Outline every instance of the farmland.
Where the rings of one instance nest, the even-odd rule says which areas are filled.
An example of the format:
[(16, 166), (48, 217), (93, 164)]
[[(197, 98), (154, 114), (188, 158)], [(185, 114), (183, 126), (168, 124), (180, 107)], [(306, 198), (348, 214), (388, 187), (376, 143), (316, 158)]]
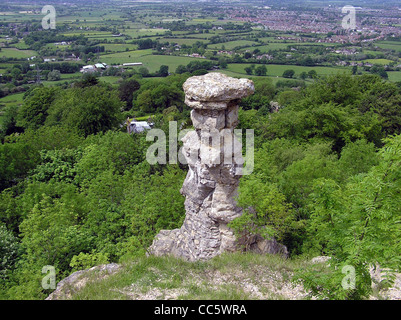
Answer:
[[(161, 67), (167, 66), (169, 74), (195, 61), (208, 61), (213, 69), (237, 77), (258, 76), (246, 73), (245, 68), (266, 65), (267, 73), (258, 77), (268, 77), (275, 81), (282, 78), (284, 70), (293, 70), (295, 80), (312, 70), (318, 78), (337, 73), (369, 73), (371, 68), (394, 82), (401, 80), (401, 41), (396, 38), (383, 38), (370, 42), (349, 44), (335, 34), (286, 32), (279, 29), (269, 28), (244, 16), (263, 16), (267, 11), (254, 10), (241, 5), (232, 8), (216, 5), (196, 3), (169, 4), (135, 3), (128, 7), (102, 3), (96, 7), (90, 4), (78, 6), (57, 5), (57, 27), (55, 31), (41, 30), (40, 23), (43, 16), (38, 5), (9, 6), (7, 10), (0, 11), (0, 22), (10, 23), (11, 27), (1, 27), (0, 32), (0, 88), (4, 95), (13, 95), (28, 90), (31, 85), (40, 82), (47, 86), (64, 85), (81, 78), (80, 67), (100, 62), (117, 67), (127, 63), (143, 63), (134, 67), (114, 69), (110, 72), (99, 72), (103, 80), (114, 85), (124, 72), (141, 76), (156, 76)], [(58, 79), (48, 79), (48, 73), (63, 63), (78, 67), (62, 73)], [(29, 40), (30, 33), (35, 33), (52, 36), (39, 43)], [(19, 99), (1, 99), (3, 105), (19, 104)], [(26, 32), (25, 22), (30, 24), (32, 32)], [(309, 78), (305, 84), (314, 82)], [(243, 12), (243, 18), (236, 13)]]
[[(291, 69), (295, 71), (295, 77), (298, 76), (302, 72), (308, 72), (311, 70), (315, 70), (318, 74), (323, 76), (333, 74), (344, 72), (348, 70), (347, 68), (333, 67), (317, 67), (295, 66), (280, 65), (272, 64), (267, 64), (267, 75), (273, 77), (283, 76), (282, 75), (285, 70)], [(247, 67), (251, 66), (251, 64), (231, 64), (228, 68), (228, 70), (239, 74), (245, 74), (247, 73), (243, 70)]]
[(380, 41), (376, 43), (377, 46), (383, 49), (388, 50), (392, 50), (396, 51), (401, 52), (401, 42), (399, 41)]
[(35, 51), (31, 50), (20, 50), (16, 48), (3, 48), (0, 52), (0, 57), (9, 58), (22, 59), (26, 59), (35, 55), (36, 53)]

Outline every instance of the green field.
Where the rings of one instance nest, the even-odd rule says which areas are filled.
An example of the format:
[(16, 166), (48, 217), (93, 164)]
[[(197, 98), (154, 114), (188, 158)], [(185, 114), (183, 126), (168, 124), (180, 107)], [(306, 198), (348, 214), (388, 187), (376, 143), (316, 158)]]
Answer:
[(115, 76), (103, 76), (105, 77), (101, 77), (100, 76), (99, 81), (114, 85), (114, 84), (118, 84), (118, 83), (121, 79), (121, 77)]
[(186, 65), (190, 62), (196, 60), (203, 61), (206, 59), (187, 57), (176, 56), (160, 55), (147, 55), (141, 57), (139, 62), (142, 62), (144, 67), (148, 68), (149, 72), (155, 72), (159, 70), (161, 65), (165, 65), (169, 66), (169, 72), (175, 72), (176, 68), (180, 65)]
[[(182, 56), (154, 55), (152, 49), (140, 50), (133, 40), (143, 37), (164, 43), (168, 42), (191, 46), (199, 40), (208, 45), (207, 51), (221, 50), (223, 46), (227, 51), (241, 47), (241, 51), (258, 49), (263, 53), (276, 50), (283, 50), (288, 51), (288, 47), (325, 46), (342, 46), (337, 43), (325, 43), (309, 42), (315, 39), (326, 38), (320, 35), (305, 42), (297, 42), (294, 34), (281, 31), (272, 31), (260, 33), (263, 28), (254, 27), (251, 31), (239, 32), (225, 28), (226, 24), (230, 22), (240, 26), (245, 22), (234, 20), (219, 20), (215, 14), (200, 14), (195, 7), (183, 16), (167, 11), (160, 11), (151, 5), (143, 4), (139, 7), (129, 5), (123, 10), (112, 7), (106, 8), (94, 8), (83, 5), (82, 10), (69, 10), (57, 17), (57, 23), (74, 26), (69, 31), (59, 32), (65, 36), (82, 35), (92, 41), (98, 40), (98, 44), (105, 47), (105, 52), (101, 53), (98, 61), (113, 65), (134, 62), (139, 62), (152, 73), (158, 71), (161, 65), (169, 66), (169, 72), (175, 72), (178, 65), (186, 65), (191, 61), (204, 59)], [(350, 67), (336, 67), (324, 66), (309, 67), (290, 65), (267, 64), (267, 76), (276, 81), (280, 80), (284, 71), (290, 69), (295, 71), (294, 78), (298, 78), (301, 72), (315, 70), (319, 76), (323, 76), (340, 72), (349, 72)], [(379, 59), (367, 59), (363, 62), (384, 65), (391, 63), (393, 54), (385, 54), (381, 48), (401, 51), (401, 41), (378, 41), (376, 50), (371, 46), (360, 48), (359, 52), (371, 54), (370, 58), (380, 54)], [(0, 57), (11, 58), (16, 58), (22, 61), (39, 53), (32, 50), (27, 50), (28, 47), (22, 39), (11, 48), (1, 48)], [(207, 23), (219, 28), (205, 30), (191, 29), (176, 31), (155, 27), (150, 22), (154, 23), (163, 22), (167, 23), (181, 20), (190, 25)], [(0, 12), (0, 18), (21, 22), (30, 19), (40, 22), (42, 15), (6, 9), (11, 11)], [(247, 63), (235, 64), (231, 63), (227, 69), (220, 71), (235, 77), (255, 77), (255, 75), (247, 75), (244, 68), (251, 65)], [(43, 85), (50, 86), (80, 78), (82, 74), (78, 72), (74, 74), (62, 74), (60, 81), (43, 81)], [(209, 44), (209, 39), (218, 35), (230, 40), (222, 43)], [(390, 81), (401, 81), (401, 72), (388, 72)], [(52, 43), (48, 43), (44, 49), (58, 49), (59, 53), (71, 46), (56, 46)], [(5, 62), (0, 65), (0, 73), (6, 73), (14, 63)], [(103, 81), (115, 84), (119, 77), (101, 77)], [(142, 14), (134, 19), (130, 19), (130, 10)], [(114, 37), (115, 32), (120, 32), (124, 36)], [(4, 34), (0, 42), (6, 42)], [(31, 10), (27, 7), (20, 7), (26, 10)], [(104, 26), (110, 29), (99, 29)], [(92, 64), (93, 60), (84, 63)], [(258, 42), (252, 40), (258, 37)], [(141, 68), (136, 66), (134, 70)]]
[(400, 51), (401, 51), (401, 42), (391, 41), (379, 41), (374, 44), (383, 49), (391, 50)]
[(29, 46), (26, 44), (25, 44), (24, 40), (20, 40), (19, 43), (12, 45), (16, 48), (21, 50), (25, 50), (29, 49)]
[(392, 60), (386, 59), (365, 59), (367, 60), (363, 60), (363, 62), (367, 62), (373, 64), (383, 65), (387, 65), (393, 62)]
[(168, 37), (162, 39), (163, 42), (169, 41), (167, 42), (171, 43), (176, 43), (180, 45), (184, 45), (183, 44), (191, 46), (192, 45), (198, 41), (205, 43), (207, 43), (207, 40), (199, 39), (192, 39), (174, 38), (166, 38)]
[[(308, 72), (311, 70), (316, 70), (317, 74), (322, 76), (331, 74), (335, 74), (339, 72), (348, 72), (349, 68), (333, 67), (324, 67), (316, 66), (312, 67), (289, 65), (284, 65), (269, 64), (265, 65), (267, 69), (267, 75), (275, 77), (281, 77), (284, 71), (291, 69), (295, 71), (295, 77), (299, 76), (302, 71)], [(246, 75), (244, 68), (249, 66), (252, 64), (246, 64), (240, 63), (242, 64), (228, 64), (228, 71), (234, 72), (240, 74)]]
[(43, 16), (38, 14), (19, 12), (0, 12), (0, 20), (7, 20), (7, 22), (14, 22), (18, 23), (19, 22), (23, 22), (29, 20), (33, 20), (39, 22), (40, 22)]
[(8, 95), (4, 97), (0, 98), (0, 117), (2, 113), (1, 111), (4, 107), (13, 106), (17, 106), (22, 104), (24, 93), (15, 93), (17, 94)]
[(141, 50), (127, 51), (110, 54), (104, 54), (100, 56), (100, 58), (101, 62), (106, 63), (110, 65), (113, 65), (134, 62), (141, 62), (140, 58), (147, 55), (151, 55), (152, 51), (151, 49), (147, 49), (145, 50)]
[(388, 79), (391, 81), (396, 82), (401, 81), (401, 71), (389, 71), (387, 72), (388, 74)]
[(159, 55), (153, 55), (151, 49), (147, 49), (145, 50), (138, 50), (101, 55), (99, 60), (104, 63), (111, 65), (116, 65), (125, 63), (140, 62), (143, 64), (142, 66), (147, 68), (150, 72), (154, 72), (158, 71), (161, 65), (165, 65), (169, 66), (169, 71), (173, 73), (179, 64), (186, 65), (191, 61), (196, 60), (205, 60), (200, 58), (185, 57), (181, 56)]
[(336, 46), (339, 44), (324, 43), (304, 42), (272, 42), (267, 44), (254, 46), (243, 48), (245, 50), (253, 50), (257, 48), (258, 49), (262, 52), (267, 52), (271, 50), (287, 50), (289, 46), (291, 47), (302, 46), (306, 46), (304, 47), (311, 46), (323, 46), (327, 47), (332, 46)]
[(257, 45), (258, 43), (253, 41), (243, 40), (234, 40), (236, 41), (223, 42), (225, 43), (212, 44), (208, 45), (208, 48), (211, 49), (221, 49), (223, 45), (226, 50), (231, 50), (237, 47), (241, 47), (248, 46)]
[(2, 48), (0, 52), (0, 57), (13, 58), (24, 59), (28, 58), (37, 54), (35, 51), (31, 50), (21, 50), (14, 48)]
[(116, 44), (104, 43), (98, 45), (106, 47), (105, 48), (105, 52), (111, 52), (113, 53), (117, 52), (121, 52), (126, 51), (127, 47), (129, 52), (137, 49), (137, 45), (133, 44)]
[(86, 37), (99, 37), (103, 36), (112, 35), (112, 33), (107, 31), (86, 30), (85, 30), (77, 30), (73, 32), (69, 32), (61, 33), (65, 36), (77, 36), (82, 35)]
[(375, 56), (380, 55), (378, 54), (382, 54), (382, 53), (381, 51), (365, 50), (365, 48), (362, 53), (365, 54), (369, 54)]
[(153, 29), (142, 28), (138, 29), (126, 29), (123, 33), (132, 37), (132, 38), (136, 38), (139, 36), (151, 36), (162, 35), (169, 30), (163, 29)]

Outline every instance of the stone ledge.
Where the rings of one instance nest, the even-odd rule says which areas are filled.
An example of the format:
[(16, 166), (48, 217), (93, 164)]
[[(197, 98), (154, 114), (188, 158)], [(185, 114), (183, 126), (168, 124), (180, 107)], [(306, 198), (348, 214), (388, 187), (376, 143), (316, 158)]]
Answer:
[(254, 93), (254, 85), (252, 81), (244, 78), (240, 79), (233, 78), (221, 73), (212, 72), (201, 76), (194, 76), (187, 79), (183, 85), (183, 87), (185, 94), (185, 101), (188, 106), (199, 109), (224, 109), (228, 106), (223, 102), (240, 99), (250, 95)]

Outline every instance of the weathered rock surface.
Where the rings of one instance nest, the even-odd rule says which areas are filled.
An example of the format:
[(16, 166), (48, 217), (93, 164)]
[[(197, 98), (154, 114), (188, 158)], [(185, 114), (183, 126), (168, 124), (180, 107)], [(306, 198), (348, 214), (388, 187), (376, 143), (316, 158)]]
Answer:
[(238, 122), (238, 103), (240, 99), (254, 93), (254, 87), (253, 82), (247, 79), (235, 79), (219, 73), (210, 73), (202, 76), (195, 76), (188, 79), (183, 85), (185, 93), (185, 103), (192, 108), (191, 117), (195, 130), (186, 134), (182, 140), (184, 144), (183, 153), (189, 167), (188, 173), (182, 187), (181, 192), (185, 197), (186, 218), (181, 228), (173, 230), (163, 230), (157, 235), (148, 251), (154, 255), (165, 255), (169, 254), (192, 261), (212, 258), (224, 251), (235, 251), (235, 237), (232, 231), (228, 228), (227, 224), (243, 213), (237, 206), (235, 200), (240, 177), (239, 173), (243, 163), (241, 152), (241, 143), (235, 138), (233, 131)]
[(249, 251), (260, 254), (278, 254), (285, 258), (289, 258), (289, 254), (286, 246), (277, 242), (274, 238), (270, 239), (265, 239), (259, 235), (255, 235), (257, 236), (252, 236), (248, 241), (248, 246), (247, 251)]
[[(270, 262), (266, 264), (261, 261), (252, 260), (245, 270), (241, 264), (232, 264), (216, 269), (216, 265), (212, 264), (205, 270), (197, 273), (194, 269), (189, 270), (183, 277), (181, 286), (177, 288), (159, 284), (171, 281), (170, 274), (164, 271), (160, 271), (152, 266), (148, 266), (148, 272), (154, 275), (155, 273), (159, 275), (155, 282), (155, 286), (147, 286), (148, 282), (140, 278), (127, 287), (121, 288), (111, 288), (105, 289), (119, 292), (126, 296), (125, 299), (144, 300), (160, 299), (164, 300), (175, 299), (180, 299), (180, 296), (185, 295), (195, 286), (202, 290), (206, 288), (213, 291), (226, 290), (226, 285), (231, 285), (249, 295), (249, 299), (277, 299), (294, 300), (305, 299), (312, 293), (307, 291), (299, 284), (295, 285), (291, 280), (294, 267), (289, 259), (287, 267), (283, 268), (280, 263), (276, 265)], [(64, 300), (74, 298), (77, 293), (88, 284), (92, 282), (96, 285), (108, 276), (120, 272), (126, 272), (129, 265), (111, 263), (76, 272), (58, 283), (57, 288), (46, 300)], [(368, 300), (384, 299), (389, 300), (401, 300), (401, 274), (396, 272), (394, 284), (391, 288), (384, 288), (380, 284), (386, 271), (378, 266), (369, 268), (372, 279), (372, 294)], [(320, 256), (304, 262), (312, 264), (321, 263), (330, 264), (330, 257)], [(149, 278), (147, 272), (144, 277)]]
[[(254, 85), (252, 81), (248, 79), (236, 79), (220, 73), (209, 73), (202, 76), (195, 76), (188, 79), (183, 85), (186, 101), (190, 101), (188, 106), (201, 109), (226, 109), (226, 107), (222, 107), (223, 103), (213, 103), (216, 102), (227, 102), (243, 98), (254, 93)], [(207, 108), (200, 107), (200, 104), (194, 102), (206, 102)]]
[(73, 273), (69, 276), (60, 281), (57, 285), (56, 290), (51, 293), (45, 300), (63, 300), (70, 299), (74, 293), (78, 291), (85, 286), (88, 281), (95, 280), (100, 280), (118, 271), (121, 267), (121, 265), (114, 263), (109, 264), (101, 265), (84, 270), (81, 270)]

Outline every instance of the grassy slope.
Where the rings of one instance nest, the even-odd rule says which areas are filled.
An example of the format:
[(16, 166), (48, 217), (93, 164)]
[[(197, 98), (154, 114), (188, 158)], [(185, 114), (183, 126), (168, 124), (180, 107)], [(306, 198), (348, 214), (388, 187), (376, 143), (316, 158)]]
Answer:
[(37, 54), (35, 51), (31, 50), (21, 50), (14, 48), (2, 48), (0, 52), (0, 57), (11, 58), (15, 58), (22, 59), (27, 58), (33, 56)]
[(237, 300), (246, 299), (304, 299), (305, 295), (301, 286), (293, 287), (290, 278), (296, 268), (306, 268), (311, 265), (303, 260), (282, 259), (278, 256), (234, 253), (217, 256), (209, 261), (188, 262), (170, 257), (142, 257), (127, 263), (116, 273), (99, 281), (95, 280), (96, 275), (80, 290), (73, 295), (72, 299), (84, 300), (93, 299), (97, 300), (156, 299), (186, 299), (190, 300), (199, 299)]

